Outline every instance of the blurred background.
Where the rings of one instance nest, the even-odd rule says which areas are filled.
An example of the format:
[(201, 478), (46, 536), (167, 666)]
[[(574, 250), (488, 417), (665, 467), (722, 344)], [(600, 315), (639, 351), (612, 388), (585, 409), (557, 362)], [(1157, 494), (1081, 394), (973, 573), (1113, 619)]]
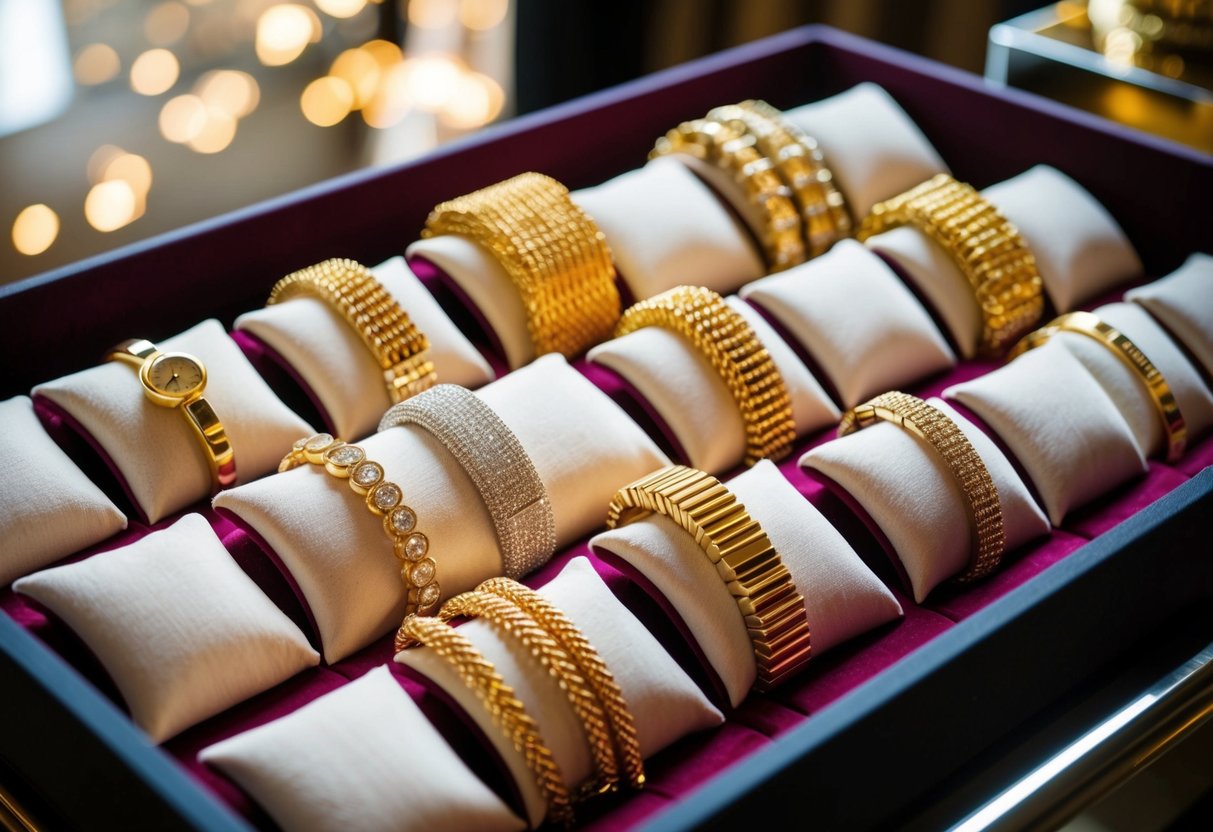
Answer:
[(606, 4), (555, 0), (0, 0), (0, 266), (2, 284), (257, 202), (358, 168), (400, 162), (488, 124), (798, 25), (819, 21), (977, 72), (982, 72), (990, 26), (1040, 5), (1039, 0), (618, 0)]

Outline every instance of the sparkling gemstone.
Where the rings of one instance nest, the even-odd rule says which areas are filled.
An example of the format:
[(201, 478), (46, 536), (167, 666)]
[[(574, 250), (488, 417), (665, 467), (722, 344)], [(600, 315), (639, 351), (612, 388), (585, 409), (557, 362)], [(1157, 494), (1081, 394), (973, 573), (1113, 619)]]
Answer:
[(365, 453), (361, 448), (351, 445), (343, 445), (328, 451), (325, 456), (327, 461), (341, 467), (348, 467), (365, 460)]
[(441, 596), (441, 590), (438, 582), (432, 582), (420, 588), (418, 595), (418, 606), (424, 609), (432, 606), (437, 603)]
[(320, 451), (327, 447), (334, 442), (334, 437), (327, 433), (321, 433), (312, 437), (306, 441), (304, 448), (309, 451), (316, 452)]
[(414, 533), (407, 538), (404, 545), (405, 556), (411, 561), (415, 561), (425, 556), (428, 550), (428, 541), (424, 534), (418, 533)]
[(415, 527), (416, 521), (416, 515), (410, 508), (403, 506), (394, 509), (389, 516), (389, 523), (392, 531), (400, 535), (408, 534)]
[(436, 564), (432, 559), (426, 558), (415, 564), (410, 571), (410, 577), (413, 584), (419, 587), (427, 585), (435, 578), (436, 570)]
[(311, 437), (304, 437), (295, 441), (291, 447), (295, 450), (302, 450), (306, 444), (310, 441)]
[(383, 472), (381, 467), (375, 463), (371, 462), (367, 462), (358, 466), (354, 471), (352, 476), (355, 483), (361, 486), (369, 487), (375, 484), (381, 480), (383, 476)]
[(400, 488), (393, 483), (385, 482), (376, 487), (372, 494), (372, 500), (375, 506), (381, 510), (386, 511), (394, 507), (400, 502), (402, 495)]

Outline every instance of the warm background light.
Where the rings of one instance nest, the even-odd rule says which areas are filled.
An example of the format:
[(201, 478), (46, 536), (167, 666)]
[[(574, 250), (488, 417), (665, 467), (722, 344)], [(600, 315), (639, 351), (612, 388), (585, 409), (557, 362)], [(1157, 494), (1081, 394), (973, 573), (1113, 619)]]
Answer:
[(145, 199), (152, 185), (153, 175), (150, 163), (142, 156), (130, 153), (122, 153), (107, 164), (103, 174), (103, 180), (118, 180), (125, 181), (132, 189), (141, 204)]
[(482, 31), (493, 28), (503, 21), (508, 11), (508, 0), (461, 0), (459, 7), (459, 18), (461, 23), (469, 29)]
[(159, 48), (146, 51), (137, 57), (131, 67), (130, 77), (132, 89), (141, 94), (149, 96), (155, 96), (167, 91), (177, 82), (180, 69), (179, 64), (174, 54), (166, 49)]
[(354, 94), (353, 109), (360, 109), (368, 105), (373, 98), (380, 83), (381, 72), (379, 63), (371, 53), (364, 48), (345, 49), (333, 62), (329, 74), (345, 81), (349, 84)]
[(349, 84), (343, 79), (331, 76), (327, 76), (311, 82), (303, 92), (300, 102), (304, 116), (311, 122), (319, 126), (332, 126), (344, 119), (352, 109), (355, 99), (354, 92)]
[(404, 65), (407, 69), (407, 87), (410, 98), (422, 110), (436, 111), (444, 107), (454, 94), (462, 72), (461, 66), (449, 56), (436, 54), (407, 59)]
[(311, 42), (318, 41), (322, 33), (321, 23), (316, 13), (306, 6), (295, 4), (279, 4), (266, 9), (257, 21), (255, 49), (259, 60), (267, 66), (278, 66), (287, 64), (295, 60)]
[(442, 112), (444, 120), (454, 128), (469, 129), (485, 125), (499, 114), (504, 104), (504, 92), (496, 81), (485, 75), (473, 72), (468, 72), (461, 75), (456, 84), (453, 93)]
[(335, 18), (349, 18), (359, 13), (367, 5), (367, 0), (315, 0), (316, 6), (323, 12)]
[(184, 143), (196, 137), (207, 124), (207, 107), (200, 97), (190, 94), (175, 97), (166, 102), (162, 108), (159, 117), (159, 126), (161, 134), (166, 140), (176, 143)]
[(408, 18), (410, 23), (421, 28), (441, 28), (452, 24), (455, 20), (458, 13), (458, 0), (408, 0)]
[(103, 43), (93, 43), (82, 48), (76, 55), (73, 67), (75, 77), (78, 82), (85, 85), (96, 85), (104, 83), (112, 79), (120, 72), (121, 67), (119, 55), (111, 46)]
[(136, 218), (138, 207), (138, 198), (128, 182), (120, 180), (110, 180), (98, 183), (91, 188), (86, 197), (84, 205), (85, 216), (90, 225), (102, 232), (114, 231), (128, 224)]
[(376, 128), (388, 128), (400, 122), (410, 110), (412, 105), (408, 87), (408, 71), (403, 63), (399, 63), (387, 69), (372, 98), (362, 110), (362, 116), (367, 125)]
[(226, 112), (216, 107), (205, 107), (205, 121), (201, 130), (193, 137), (186, 141), (186, 145), (194, 151), (205, 154), (212, 154), (220, 152), (226, 149), (234, 139), (237, 128), (237, 120)]
[(90, 184), (95, 184), (106, 179), (105, 173), (111, 163), (126, 152), (120, 147), (110, 144), (104, 144), (99, 147), (91, 154), (86, 167), (87, 176)]
[(238, 119), (246, 117), (256, 109), (260, 100), (260, 89), (255, 79), (246, 72), (231, 70), (216, 70), (204, 74), (195, 85), (195, 92), (202, 102), (211, 107), (215, 107)]
[(190, 23), (190, 11), (184, 4), (175, 0), (158, 4), (149, 11), (144, 20), (144, 32), (149, 42), (159, 46), (166, 46), (177, 42), (185, 35)]
[(12, 229), (12, 237), (13, 245), (20, 254), (32, 256), (40, 254), (50, 248), (58, 236), (60, 225), (59, 216), (46, 204), (34, 204), (23, 209), (15, 219)]

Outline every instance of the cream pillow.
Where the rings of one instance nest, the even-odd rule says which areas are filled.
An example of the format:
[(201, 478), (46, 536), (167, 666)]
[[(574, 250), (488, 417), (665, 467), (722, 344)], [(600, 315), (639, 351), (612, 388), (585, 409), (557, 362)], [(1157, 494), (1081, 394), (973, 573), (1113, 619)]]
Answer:
[(1181, 267), (1165, 277), (1127, 292), (1124, 299), (1141, 305), (1163, 325), (1202, 364), (1207, 375), (1213, 376), (1213, 256), (1194, 252)]

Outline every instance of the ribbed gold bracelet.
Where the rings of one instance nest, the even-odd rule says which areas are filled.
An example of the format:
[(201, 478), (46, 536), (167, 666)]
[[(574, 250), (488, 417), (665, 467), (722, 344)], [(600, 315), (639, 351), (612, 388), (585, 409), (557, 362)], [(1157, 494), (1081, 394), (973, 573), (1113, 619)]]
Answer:
[(278, 471), (284, 472), (305, 464), (320, 466), (334, 477), (348, 480), (351, 491), (365, 498), (365, 504), (372, 513), (383, 518), (383, 529), (392, 543), (394, 553), (401, 564), (401, 575), (406, 588), (406, 614), (429, 611), (441, 598), (441, 589), (436, 577), (437, 568), (434, 560), (428, 556), (429, 542), (425, 534), (417, 530), (417, 516), (414, 510), (403, 502), (403, 488), (387, 479), (382, 465), (369, 459), (361, 447), (348, 444), (325, 433), (299, 439), (279, 464)]
[(605, 238), (592, 219), (570, 199), (568, 190), (555, 179), (536, 173), (526, 173), (435, 206), (428, 218), (422, 237), (450, 234), (464, 236), (482, 245), (500, 264), (518, 289), (526, 310), (529, 333), (537, 354), (557, 352), (571, 358), (607, 338), (620, 313), (621, 300), (615, 282), (615, 270)]
[(746, 464), (751, 465), (764, 458), (778, 460), (789, 452), (796, 436), (790, 397), (784, 380), (770, 355), (746, 320), (713, 291), (702, 287), (680, 286), (633, 305), (625, 312), (616, 329), (617, 338), (651, 325), (678, 333), (707, 359), (723, 380), (736, 402), (746, 429)]
[(951, 418), (937, 408), (914, 396), (897, 391), (889, 391), (844, 413), (838, 429), (838, 436), (844, 436), (882, 421), (892, 422), (927, 444), (942, 459), (960, 490), (964, 501), (971, 538), (971, 558), (966, 570), (956, 577), (961, 582), (973, 581), (990, 573), (999, 565), (1005, 549), (1005, 533), (1002, 511), (997, 490), (987, 468), (973, 445)]
[(1030, 333), (1017, 343), (1007, 358), (1012, 359), (1026, 351), (1042, 345), (1059, 332), (1071, 332), (1087, 336), (1103, 345), (1132, 370), (1144, 385), (1161, 420), (1167, 442), (1166, 460), (1173, 463), (1182, 456), (1186, 447), (1187, 433), (1186, 424), (1173, 393), (1161, 372), (1133, 341), (1116, 328), (1106, 323), (1093, 313), (1081, 311), (1062, 314), (1046, 325)]
[(607, 527), (616, 528), (654, 513), (669, 517), (688, 533), (716, 567), (717, 572), (736, 601), (754, 649), (758, 672), (756, 688), (761, 691), (769, 690), (805, 665), (811, 657), (810, 629), (803, 597), (799, 594), (789, 572), (762, 527), (728, 489), (713, 476), (693, 468), (672, 465), (619, 489), (608, 507)]
[(817, 142), (785, 117), (779, 110), (760, 100), (748, 100), (735, 105), (718, 106), (708, 113), (708, 118), (753, 135), (760, 152), (770, 160), (791, 190), (800, 213), (809, 258), (825, 253), (835, 242), (850, 235), (853, 225), (842, 194), (835, 186), (832, 173)]
[(401, 626), (407, 637), (428, 647), (453, 667), (464, 683), (484, 705), (494, 724), (498, 726), (523, 758), (547, 804), (546, 820), (558, 823), (570, 823), (573, 816), (570, 792), (559, 767), (536, 722), (516, 695), (514, 689), (504, 680), (490, 661), (482, 655), (468, 639), (439, 619), (429, 617), (407, 616)]
[(598, 652), (580, 630), (563, 611), (541, 594), (506, 576), (487, 580), (477, 588), (481, 591), (497, 595), (510, 601), (532, 616), (560, 645), (577, 665), (601, 702), (608, 718), (624, 775), (632, 788), (641, 788), (645, 782), (644, 768), (634, 718), (619, 686), (609, 668)]
[(769, 271), (778, 272), (805, 261), (807, 254), (800, 215), (793, 200), (791, 191), (775, 169), (774, 163), (757, 149), (754, 136), (728, 125), (709, 119), (698, 119), (681, 124), (657, 140), (649, 158), (675, 154), (684, 154), (714, 165), (732, 176), (747, 200), (761, 215), (763, 226), (758, 233)]
[(859, 227), (856, 236), (860, 241), (896, 227), (911, 225), (920, 229), (949, 253), (971, 286), (982, 317), (981, 350), (986, 356), (999, 354), (1040, 320), (1044, 307), (1042, 283), (1033, 254), (1016, 228), (972, 186), (957, 181), (947, 174), (942, 173), (900, 195), (875, 205)]
[(331, 259), (290, 274), (277, 282), (272, 289), (266, 305), (271, 305), (302, 296), (318, 298), (336, 310), (357, 333), (382, 368), (390, 402), (399, 402), (432, 386), (437, 378), (433, 362), (429, 359), (429, 339), (418, 330), (402, 307), (374, 276), (371, 270), (355, 261), (346, 259)]

